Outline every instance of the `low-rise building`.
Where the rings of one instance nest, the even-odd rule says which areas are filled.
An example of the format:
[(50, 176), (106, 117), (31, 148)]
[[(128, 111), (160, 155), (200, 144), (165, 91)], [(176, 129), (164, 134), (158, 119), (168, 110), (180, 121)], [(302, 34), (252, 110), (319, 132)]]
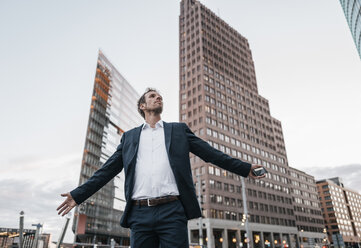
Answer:
[(353, 190), (345, 188), (341, 178), (337, 177), (333, 178), (327, 179), (317, 181), (317, 187), (323, 216), (326, 225), (328, 237), (334, 247), (359, 247), (361, 244), (361, 195)]
[(292, 186), (291, 188), (294, 211), (299, 237), (299, 242), (300, 246), (305, 248), (310, 247), (314, 247), (317, 245), (321, 247), (328, 242), (323, 218), (318, 197), (316, 182), (314, 176), (308, 174), (295, 168), (289, 167), (289, 173)]

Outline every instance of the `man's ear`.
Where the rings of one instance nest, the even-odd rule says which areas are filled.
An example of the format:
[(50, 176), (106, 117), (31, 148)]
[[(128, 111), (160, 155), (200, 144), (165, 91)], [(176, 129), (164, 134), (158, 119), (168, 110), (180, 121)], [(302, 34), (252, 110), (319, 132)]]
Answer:
[(143, 110), (145, 109), (146, 104), (144, 103), (140, 105), (140, 109)]

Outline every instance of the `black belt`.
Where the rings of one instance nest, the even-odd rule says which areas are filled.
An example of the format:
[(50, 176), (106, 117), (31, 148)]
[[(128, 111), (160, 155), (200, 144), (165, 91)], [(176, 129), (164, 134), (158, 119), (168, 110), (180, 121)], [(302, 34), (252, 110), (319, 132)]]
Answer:
[(168, 196), (153, 198), (137, 200), (132, 200), (132, 202), (134, 205), (147, 206), (154, 206), (170, 202), (178, 200), (178, 196), (175, 196), (172, 195)]

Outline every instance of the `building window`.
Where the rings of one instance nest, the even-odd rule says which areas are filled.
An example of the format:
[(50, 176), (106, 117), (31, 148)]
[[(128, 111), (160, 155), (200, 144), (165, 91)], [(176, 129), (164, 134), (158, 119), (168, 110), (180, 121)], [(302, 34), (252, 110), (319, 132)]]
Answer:
[(215, 181), (211, 179), (209, 181), (210, 188), (213, 189), (215, 188)]

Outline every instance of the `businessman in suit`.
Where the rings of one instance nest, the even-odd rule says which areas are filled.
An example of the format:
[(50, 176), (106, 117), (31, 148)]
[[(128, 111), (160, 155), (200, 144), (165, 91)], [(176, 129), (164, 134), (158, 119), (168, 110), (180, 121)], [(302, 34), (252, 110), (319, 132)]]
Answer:
[(59, 214), (65, 215), (73, 208), (83, 202), (97, 191), (124, 169), (125, 177), (125, 195), (127, 203), (121, 219), (121, 226), (131, 229), (131, 248), (161, 248), (189, 247), (187, 231), (187, 220), (201, 217), (201, 211), (197, 199), (192, 177), (189, 155), (189, 151), (207, 162), (212, 163), (231, 172), (245, 177), (250, 176), (256, 180), (265, 176), (254, 176), (250, 169), (262, 167), (261, 165), (253, 165), (231, 157), (213, 148), (206, 142), (199, 138), (183, 123), (167, 123), (161, 120), (163, 105), (162, 96), (154, 89), (148, 88), (138, 101), (138, 111), (145, 120), (144, 124), (127, 132), (123, 133), (120, 144), (115, 152), (104, 164), (87, 182), (68, 193), (60, 194), (67, 199), (57, 208)]

